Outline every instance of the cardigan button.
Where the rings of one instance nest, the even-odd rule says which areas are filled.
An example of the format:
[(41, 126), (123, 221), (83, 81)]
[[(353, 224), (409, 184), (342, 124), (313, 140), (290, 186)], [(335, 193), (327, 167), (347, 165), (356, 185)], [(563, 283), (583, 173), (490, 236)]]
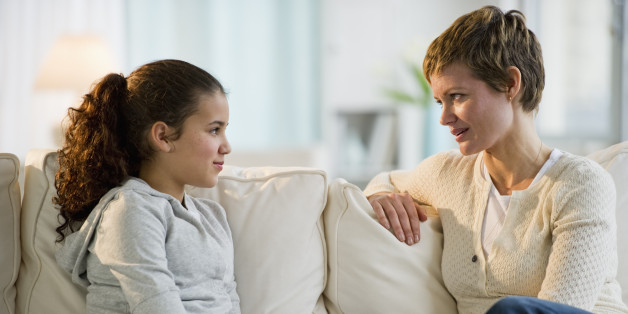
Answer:
[(477, 255), (474, 255), (471, 260), (474, 264), (476, 262), (478, 258)]

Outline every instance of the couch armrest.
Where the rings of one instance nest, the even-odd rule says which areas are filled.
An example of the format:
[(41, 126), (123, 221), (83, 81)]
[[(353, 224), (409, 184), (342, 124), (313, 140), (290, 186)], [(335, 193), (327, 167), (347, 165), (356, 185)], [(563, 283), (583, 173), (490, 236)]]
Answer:
[(22, 249), (22, 262), (18, 279), (16, 284), (17, 290), (16, 308), (18, 313), (27, 314), (37, 314), (41, 313), (60, 314), (85, 313), (85, 289), (72, 283), (70, 275), (58, 266), (54, 255), (57, 248), (55, 242), (57, 235), (55, 230), (58, 225), (58, 211), (52, 203), (52, 198), (56, 193), (54, 186), (54, 178), (58, 165), (56, 152), (52, 150), (32, 150), (27, 153), (25, 165), (24, 198), (22, 208), (21, 227)]
[(0, 303), (0, 314), (11, 314), (15, 313), (15, 304), (16, 290), (14, 285), (17, 280), (21, 257), (20, 250), (20, 242), (19, 227), (21, 202), (20, 189), (18, 180), (20, 163), (18, 159), (15, 155), (6, 153), (0, 153), (0, 218), (0, 253), (0, 290), (2, 294), (2, 300)]

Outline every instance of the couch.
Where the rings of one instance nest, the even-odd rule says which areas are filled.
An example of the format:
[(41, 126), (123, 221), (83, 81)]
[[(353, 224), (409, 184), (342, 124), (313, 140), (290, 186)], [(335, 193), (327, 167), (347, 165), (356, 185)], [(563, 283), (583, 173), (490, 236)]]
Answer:
[[(330, 181), (325, 172), (318, 169), (298, 167), (247, 167), (225, 166), (216, 187), (210, 189), (189, 187), (188, 194), (214, 199), (225, 207), (232, 230), (235, 249), (235, 268), (242, 313), (456, 313), (456, 303), (444, 287), (440, 272), (440, 263), (443, 237), (440, 221), (436, 212), (428, 213), (429, 220), (421, 225), (421, 240), (417, 245), (408, 246), (396, 240), (392, 233), (379, 226), (372, 210), (359, 188), (340, 178)], [(0, 314), (52, 314), (85, 313), (85, 290), (71, 282), (69, 275), (57, 266), (54, 259), (57, 217), (51, 198), (55, 194), (54, 175), (57, 167), (56, 154), (53, 150), (33, 150), (25, 157), (23, 198), (18, 182), (19, 160), (12, 154), (0, 154), (0, 286), (1, 291)], [(628, 221), (628, 141), (589, 155), (613, 175), (617, 189), (617, 220), (620, 231)], [(618, 243), (619, 263), (618, 277), (623, 288), (623, 300), (628, 303), (628, 243), (620, 232)]]

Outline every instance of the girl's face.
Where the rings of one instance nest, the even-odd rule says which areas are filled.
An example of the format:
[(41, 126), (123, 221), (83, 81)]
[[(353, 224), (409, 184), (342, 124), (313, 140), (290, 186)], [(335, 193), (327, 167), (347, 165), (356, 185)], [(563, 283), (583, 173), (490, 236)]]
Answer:
[(229, 118), (229, 112), (228, 103), (224, 94), (220, 92), (212, 94), (204, 94), (199, 97), (198, 109), (196, 113), (188, 117), (184, 122), (180, 137), (172, 142), (173, 149), (169, 161), (172, 166), (171, 175), (177, 183), (203, 187), (212, 187), (216, 185), (218, 175), (223, 167), (225, 155), (231, 152), (231, 148), (225, 133)]
[(440, 123), (449, 127), (451, 133), (455, 138), (459, 145), (460, 152), (465, 155), (473, 154), (489, 149), (506, 138), (513, 121), (513, 107), (506, 97), (506, 93), (494, 90), (483, 81), (473, 76), (471, 70), (466, 66), (460, 63), (454, 63), (444, 68), (441, 72), (431, 77), (431, 85), (435, 100), (441, 104), (442, 110)]

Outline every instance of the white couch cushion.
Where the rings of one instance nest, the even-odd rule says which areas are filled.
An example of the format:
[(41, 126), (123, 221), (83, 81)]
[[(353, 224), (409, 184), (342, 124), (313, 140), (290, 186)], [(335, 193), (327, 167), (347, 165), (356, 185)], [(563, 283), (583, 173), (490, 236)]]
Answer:
[[(628, 141), (626, 141), (588, 155), (587, 157), (597, 162), (605, 168), (612, 175), (617, 190), (616, 219), (618, 229), (623, 230), (628, 223)], [(624, 303), (628, 304), (628, 243), (623, 233), (619, 230), (618, 235), (618, 270), (617, 277), (622, 289), (622, 298)]]
[[(323, 171), (303, 168), (239, 168), (226, 166), (216, 187), (212, 189), (187, 188), (192, 196), (211, 198), (222, 204), (226, 209), (233, 236), (235, 249), (235, 274), (241, 301), (242, 313), (326, 313), (322, 299), (322, 292), (325, 286), (326, 258), (321, 215), (325, 205), (327, 194), (326, 175)], [(25, 190), (22, 222), (23, 260), (18, 285), (17, 313), (48, 314), (85, 313), (85, 290), (72, 283), (69, 275), (57, 266), (54, 255), (58, 212), (50, 202), (55, 194), (54, 176), (58, 166), (55, 152), (48, 150), (35, 150), (27, 154)]]
[(20, 264), (20, 242), (19, 227), (21, 200), (20, 189), (18, 180), (20, 164), (18, 159), (15, 155), (6, 153), (0, 153), (0, 218), (0, 260), (0, 290), (2, 297), (0, 304), (0, 314), (11, 314), (15, 312), (15, 303), (16, 291), (14, 285), (17, 278)]
[(189, 187), (187, 192), (193, 196), (215, 200), (225, 208), (233, 236), (235, 252), (235, 273), (242, 313), (326, 313), (322, 297), (322, 293), (326, 283), (326, 255), (322, 219), (327, 197), (327, 180), (324, 171), (306, 168), (274, 167), (258, 167), (240, 168), (226, 166), (222, 172), (216, 186), (212, 189)]
[(457, 313), (456, 302), (444, 286), (441, 271), (441, 261), (443, 238), (441, 222), (435, 211), (429, 213), (428, 221), (421, 224), (421, 241), (417, 244), (409, 246), (397, 240), (395, 236), (378, 223), (372, 208), (360, 189), (342, 179), (336, 179), (330, 184), (328, 202), (324, 215), (325, 229), (328, 252), (328, 282), (325, 292), (327, 309), (331, 313)]

